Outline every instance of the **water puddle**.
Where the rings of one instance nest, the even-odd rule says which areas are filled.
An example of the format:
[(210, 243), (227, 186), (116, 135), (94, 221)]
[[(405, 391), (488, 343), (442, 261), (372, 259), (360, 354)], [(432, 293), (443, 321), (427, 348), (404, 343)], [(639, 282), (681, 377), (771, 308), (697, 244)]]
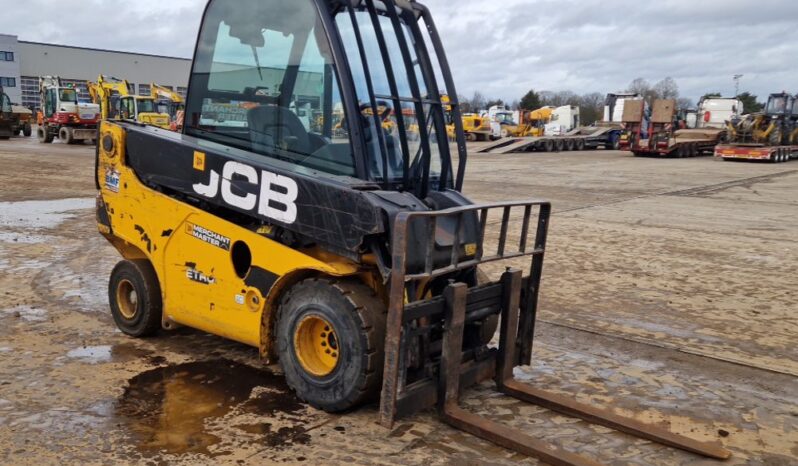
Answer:
[(15, 319), (20, 319), (27, 322), (44, 322), (48, 320), (47, 311), (43, 309), (34, 308), (29, 306), (22, 305), (16, 307), (0, 311), (0, 314), (11, 317)]
[(140, 359), (150, 355), (149, 351), (126, 344), (119, 344), (117, 345), (110, 345), (88, 346), (72, 349), (65, 355), (69, 358), (77, 359), (89, 364), (95, 364), (113, 362), (123, 362)]
[(42, 201), (0, 202), (0, 226), (9, 227), (32, 228), (53, 228), (74, 216), (73, 211), (93, 208), (95, 204), (95, 198), (74, 198)]
[(175, 454), (197, 453), (214, 457), (227, 454), (212, 448), (222, 441), (212, 427), (213, 422), (228, 415), (255, 415), (261, 421), (278, 420), (284, 425), (287, 420), (290, 425), (279, 427), (270, 422), (236, 423), (235, 428), (261, 446), (277, 448), (288, 445), (307, 443), (311, 439), (305, 432), (306, 421), (300, 417), (306, 407), (290, 391), (283, 377), (270, 372), (227, 360), (215, 360), (160, 367), (140, 374), (132, 378), (115, 408), (115, 414), (130, 435), (138, 451), (146, 456), (162, 453)]
[(103, 346), (93, 346), (73, 349), (67, 353), (67, 357), (79, 359), (89, 363), (94, 364), (105, 362), (110, 362), (112, 358), (112, 347), (108, 344)]
[(53, 239), (53, 236), (41, 235), (33, 235), (22, 233), (4, 232), (0, 232), (0, 243), (32, 244), (39, 244), (47, 242)]

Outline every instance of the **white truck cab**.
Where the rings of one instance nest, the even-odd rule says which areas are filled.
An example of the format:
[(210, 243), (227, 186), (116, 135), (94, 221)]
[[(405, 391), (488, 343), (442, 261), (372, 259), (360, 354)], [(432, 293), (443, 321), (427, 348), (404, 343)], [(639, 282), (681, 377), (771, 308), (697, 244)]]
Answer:
[(744, 112), (743, 102), (736, 98), (703, 98), (699, 103), (697, 128), (726, 128), (726, 122), (737, 116), (741, 116)]
[(628, 100), (642, 100), (643, 96), (637, 93), (611, 93), (606, 96), (604, 111), (603, 121), (610, 123), (621, 123), (623, 119), (624, 109), (624, 102)]
[(545, 125), (545, 134), (549, 136), (556, 136), (563, 135), (580, 126), (580, 108), (577, 106), (567, 105), (555, 108), (552, 112), (550, 122)]

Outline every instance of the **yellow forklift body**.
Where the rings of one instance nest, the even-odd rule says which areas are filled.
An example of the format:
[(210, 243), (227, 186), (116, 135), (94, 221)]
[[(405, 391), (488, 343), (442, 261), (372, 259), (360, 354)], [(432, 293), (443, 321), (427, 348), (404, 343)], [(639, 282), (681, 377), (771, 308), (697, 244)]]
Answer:
[[(357, 274), (361, 268), (349, 260), (320, 252), (295, 250), (269, 238), (260, 232), (252, 231), (153, 190), (144, 185), (124, 162), (125, 130), (115, 122), (103, 121), (100, 132), (100, 142), (110, 136), (113, 141), (111, 151), (103, 142), (98, 149), (98, 176), (101, 192), (98, 202), (102, 202), (110, 227), (98, 218), (99, 231), (115, 246), (126, 259), (149, 259), (159, 277), (163, 302), (163, 323), (166, 328), (181, 324), (259, 348), (265, 358), (271, 353), (272, 341), (271, 329), (281, 290), (301, 279), (312, 275), (345, 276)], [(233, 262), (233, 252), (239, 242), (251, 253), (251, 267), (244, 267), (249, 273), (240, 277)], [(205, 171), (203, 154), (197, 152), (192, 169)]]

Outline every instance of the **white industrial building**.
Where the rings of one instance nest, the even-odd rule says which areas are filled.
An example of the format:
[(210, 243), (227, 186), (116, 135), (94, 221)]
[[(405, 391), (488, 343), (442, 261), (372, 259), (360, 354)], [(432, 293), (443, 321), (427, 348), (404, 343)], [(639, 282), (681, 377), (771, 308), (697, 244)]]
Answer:
[(150, 95), (150, 83), (156, 83), (174, 90), (185, 95), (190, 73), (191, 59), (128, 52), (107, 50), (23, 41), (18, 40), (17, 36), (0, 34), (0, 84), (13, 102), (32, 108), (39, 108), (38, 78), (45, 75), (60, 76), (65, 83), (70, 83), (80, 90), (80, 98), (88, 100), (87, 81), (97, 81), (98, 75), (102, 74), (128, 80), (132, 87), (132, 91), (141, 95)]

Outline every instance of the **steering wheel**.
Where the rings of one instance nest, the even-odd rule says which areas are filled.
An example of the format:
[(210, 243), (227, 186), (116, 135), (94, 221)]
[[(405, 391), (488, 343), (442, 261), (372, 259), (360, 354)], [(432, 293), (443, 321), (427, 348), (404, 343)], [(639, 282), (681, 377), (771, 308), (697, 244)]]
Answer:
[[(377, 101), (377, 107), (382, 106), (386, 109), (380, 114), (380, 120), (383, 121), (389, 117), (393, 110), (388, 104), (387, 102), (383, 101)], [(372, 109), (372, 104), (361, 104), (359, 107), (361, 114), (368, 109)]]

